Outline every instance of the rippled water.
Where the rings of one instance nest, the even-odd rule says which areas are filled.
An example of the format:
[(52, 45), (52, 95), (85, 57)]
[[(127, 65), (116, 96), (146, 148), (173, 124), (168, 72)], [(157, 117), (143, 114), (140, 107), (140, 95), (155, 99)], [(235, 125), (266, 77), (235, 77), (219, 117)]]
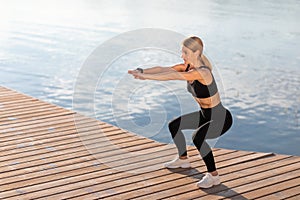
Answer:
[[(300, 59), (299, 49), (300, 43), (300, 32), (298, 20), (300, 16), (300, 1), (289, 1), (220, 1), (110, 1), (35, 1), (28, 1), (2, 1), (0, 9), (0, 84), (69, 109), (73, 108), (72, 104), (74, 88), (80, 70), (89, 55), (102, 43), (124, 32), (142, 28), (160, 28), (175, 31), (184, 35), (199, 35), (205, 43), (205, 52), (215, 65), (214, 71), (223, 100), (223, 104), (231, 110), (234, 116), (234, 127), (217, 141), (216, 146), (224, 148), (300, 155), (299, 147), (300, 137), (299, 115), (300, 95), (299, 89), (300, 75), (299, 69)], [(76, 110), (88, 115), (162, 142), (171, 142), (166, 124), (171, 119), (183, 113), (190, 112), (199, 109), (185, 89), (185, 83), (178, 81), (162, 82), (133, 80), (127, 73), (127, 69), (137, 66), (168, 65), (181, 62), (179, 55), (180, 45), (178, 49), (174, 49), (175, 55), (155, 49), (144, 49), (123, 55), (114, 61), (96, 83), (93, 114), (86, 110), (87, 101), (83, 96)], [(186, 131), (186, 137), (190, 144), (190, 131)], [(99, 71), (103, 71), (105, 66), (99, 66)]]

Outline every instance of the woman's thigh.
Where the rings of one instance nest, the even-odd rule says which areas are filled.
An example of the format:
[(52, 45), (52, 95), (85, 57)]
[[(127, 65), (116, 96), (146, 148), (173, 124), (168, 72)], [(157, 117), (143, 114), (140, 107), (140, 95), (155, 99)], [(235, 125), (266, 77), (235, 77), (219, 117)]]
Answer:
[(197, 129), (200, 125), (201, 123), (199, 122), (203, 121), (203, 116), (202, 116), (200, 111), (196, 111), (196, 112), (189, 113), (178, 117), (171, 121), (170, 124), (176, 124), (180, 130), (189, 129)]

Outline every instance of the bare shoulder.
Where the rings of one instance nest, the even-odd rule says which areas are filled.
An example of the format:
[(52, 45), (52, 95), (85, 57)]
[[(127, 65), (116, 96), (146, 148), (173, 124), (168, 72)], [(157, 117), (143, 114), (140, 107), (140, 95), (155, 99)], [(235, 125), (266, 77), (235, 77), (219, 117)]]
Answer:
[(211, 70), (205, 67), (205, 68), (203, 67), (198, 68), (196, 69), (199, 74), (200, 74), (203, 79), (209, 82), (211, 82), (212, 78), (212, 74)]
[(177, 64), (171, 67), (173, 69), (179, 72), (184, 72), (186, 68), (186, 67), (182, 62), (181, 64)]
[(212, 73), (210, 69), (206, 67), (200, 67), (195, 69), (204, 76), (208, 76), (206, 75), (211, 76)]

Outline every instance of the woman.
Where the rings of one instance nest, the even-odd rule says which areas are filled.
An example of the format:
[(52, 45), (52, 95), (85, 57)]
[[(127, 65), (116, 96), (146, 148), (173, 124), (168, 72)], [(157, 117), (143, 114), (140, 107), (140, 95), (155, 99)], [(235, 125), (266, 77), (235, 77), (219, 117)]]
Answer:
[(208, 59), (203, 54), (203, 44), (200, 38), (194, 36), (188, 38), (183, 41), (182, 50), (182, 58), (185, 63), (169, 67), (154, 67), (146, 69), (137, 68), (136, 70), (129, 70), (128, 73), (133, 75), (135, 78), (143, 80), (158, 80), (162, 81), (171, 80), (187, 80), (187, 90), (191, 93), (195, 100), (199, 105), (201, 109), (198, 111), (181, 116), (173, 120), (169, 124), (169, 129), (175, 144), (178, 150), (179, 157), (172, 161), (165, 164), (165, 167), (170, 168), (187, 168), (191, 167), (187, 154), (185, 138), (181, 130), (188, 129), (195, 129), (193, 136), (193, 141), (206, 165), (208, 173), (197, 183), (197, 186), (201, 188), (208, 188), (220, 184), (220, 179), (216, 167), (212, 151), (205, 139), (214, 139), (225, 133), (232, 126), (232, 117), (229, 111), (223, 107), (217, 87), (212, 72), (212, 67)]

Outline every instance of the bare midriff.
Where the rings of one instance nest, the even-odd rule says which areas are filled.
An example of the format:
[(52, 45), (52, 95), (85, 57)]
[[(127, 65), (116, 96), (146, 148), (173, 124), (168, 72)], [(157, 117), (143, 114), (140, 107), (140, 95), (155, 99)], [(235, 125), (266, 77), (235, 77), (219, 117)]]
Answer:
[(205, 108), (212, 108), (219, 104), (221, 100), (220, 101), (220, 96), (218, 92), (216, 94), (210, 97), (206, 98), (200, 98), (194, 97), (194, 98), (196, 101), (200, 106), (200, 107)]

